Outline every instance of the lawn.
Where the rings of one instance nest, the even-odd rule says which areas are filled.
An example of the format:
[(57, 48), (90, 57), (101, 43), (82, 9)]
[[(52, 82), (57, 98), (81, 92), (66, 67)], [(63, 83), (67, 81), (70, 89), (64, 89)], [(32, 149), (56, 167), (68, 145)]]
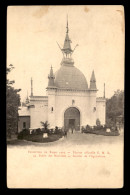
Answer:
[(29, 135), (25, 135), (22, 139), (22, 140), (26, 140), (29, 141), (42, 143), (51, 142), (59, 140), (62, 136), (63, 135), (57, 134), (52, 134), (47, 137), (48, 138), (43, 138), (43, 135), (41, 134), (35, 135), (31, 134)]

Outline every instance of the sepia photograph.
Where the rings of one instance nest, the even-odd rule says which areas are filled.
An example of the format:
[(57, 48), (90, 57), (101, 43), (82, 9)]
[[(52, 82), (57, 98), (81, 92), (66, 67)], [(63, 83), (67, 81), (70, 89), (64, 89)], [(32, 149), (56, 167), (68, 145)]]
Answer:
[(8, 6), (7, 11), (7, 31), (6, 98), (6, 132), (7, 154), (7, 188), (34, 188), (65, 189), (86, 188), (90, 189), (99, 188), (122, 188), (124, 184), (123, 180), (124, 156), (124, 66), (125, 44), (125, 26), (124, 7), (121, 5), (67, 5), (63, 6), (45, 5), (40, 6)]

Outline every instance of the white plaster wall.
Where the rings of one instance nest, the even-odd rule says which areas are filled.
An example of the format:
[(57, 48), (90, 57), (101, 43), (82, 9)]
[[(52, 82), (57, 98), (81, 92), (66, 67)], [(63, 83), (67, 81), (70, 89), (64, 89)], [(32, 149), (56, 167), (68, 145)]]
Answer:
[[(55, 89), (53, 90), (48, 90), (48, 101), (31, 101), (31, 104), (35, 104), (35, 108), (30, 108), (30, 124), (31, 128), (36, 128), (41, 127), (40, 121), (44, 121), (45, 123), (46, 119), (50, 125), (50, 127), (54, 127), (56, 126), (60, 127), (64, 126), (64, 113), (66, 109), (73, 106), (80, 110), (80, 127), (82, 126), (86, 126), (87, 124), (92, 125), (92, 126), (96, 124), (96, 119), (99, 118), (102, 124), (105, 124), (105, 101), (99, 99), (98, 98), (96, 102), (96, 91), (79, 92), (73, 91), (64, 91), (60, 90), (56, 91)], [(76, 100), (75, 101), (74, 105), (72, 105), (72, 100)], [(51, 111), (51, 107), (53, 107), (53, 112)], [(94, 111), (94, 107), (96, 107), (96, 111)]]
[(106, 121), (106, 101), (104, 100), (97, 100), (96, 105), (96, 120), (98, 117), (102, 125), (104, 125)]
[(91, 98), (89, 97), (90, 95), (89, 91), (87, 92), (63, 92), (61, 91), (56, 93), (56, 100), (55, 98), (56, 105), (55, 109), (56, 109), (55, 121), (55, 125), (60, 126), (60, 127), (64, 126), (64, 113), (66, 109), (72, 106), (72, 100), (75, 100), (75, 104), (73, 106), (79, 109), (80, 113), (80, 127), (82, 126), (86, 126), (87, 124), (94, 125), (95, 123), (96, 117), (95, 112), (93, 115), (93, 106), (97, 107), (96, 106), (96, 94), (94, 93), (91, 94)]
[(89, 119), (90, 119), (89, 124), (91, 126), (96, 125), (96, 110), (93, 109), (96, 108), (96, 91), (90, 91), (90, 95), (89, 99), (90, 105), (89, 103), (90, 108)]
[[(55, 101), (55, 89), (48, 89), (48, 111), (47, 109), (48, 115), (48, 120), (49, 126), (50, 128), (54, 128), (56, 126), (55, 121), (55, 111), (56, 113), (55, 104), (56, 106)], [(53, 111), (51, 110), (52, 108), (53, 106)]]
[(38, 128), (42, 127), (40, 122), (43, 121), (44, 123), (47, 119), (48, 121), (48, 114), (47, 116), (48, 109), (47, 102), (38, 101), (32, 102), (30, 103), (32, 103), (36, 106), (34, 108), (30, 108), (30, 128)]

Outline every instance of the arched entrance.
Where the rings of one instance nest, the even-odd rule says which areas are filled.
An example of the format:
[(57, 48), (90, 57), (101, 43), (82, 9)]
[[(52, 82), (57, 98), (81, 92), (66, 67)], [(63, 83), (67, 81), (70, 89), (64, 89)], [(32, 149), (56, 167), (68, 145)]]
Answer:
[(71, 107), (67, 109), (64, 114), (64, 125), (65, 129), (68, 129), (74, 127), (76, 131), (80, 130), (80, 113), (78, 109), (74, 107)]

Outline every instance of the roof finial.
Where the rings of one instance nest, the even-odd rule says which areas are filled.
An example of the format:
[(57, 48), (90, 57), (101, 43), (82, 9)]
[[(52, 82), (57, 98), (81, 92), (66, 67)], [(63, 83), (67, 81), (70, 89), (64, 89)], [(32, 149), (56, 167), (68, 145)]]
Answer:
[(66, 26), (67, 30), (66, 33), (70, 32), (69, 31), (68, 24), (68, 13), (67, 16), (67, 28)]
[(31, 96), (33, 96), (33, 81), (31, 76)]

